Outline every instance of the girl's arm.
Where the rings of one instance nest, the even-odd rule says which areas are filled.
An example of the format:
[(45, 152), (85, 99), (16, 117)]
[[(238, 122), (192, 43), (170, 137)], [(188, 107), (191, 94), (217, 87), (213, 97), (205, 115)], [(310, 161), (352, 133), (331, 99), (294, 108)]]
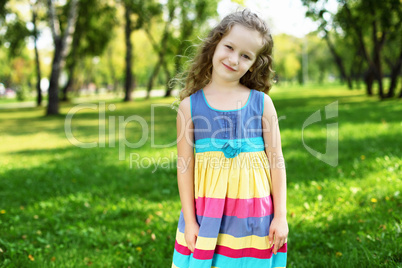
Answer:
[(264, 97), (264, 108), (262, 121), (263, 131), (263, 135), (265, 146), (265, 151), (269, 161), (272, 185), (271, 193), (272, 193), (274, 208), (274, 218), (270, 227), (269, 238), (270, 244), (275, 243), (274, 252), (275, 255), (278, 249), (285, 243), (288, 233), (288, 226), (286, 218), (286, 175), (285, 164), (282, 152), (281, 140), (279, 128), (279, 124), (276, 111), (271, 98), (265, 94)]
[(177, 165), (177, 172), (178, 186), (185, 224), (185, 238), (188, 248), (193, 252), (195, 245), (197, 235), (198, 237), (199, 226), (196, 220), (194, 204), (194, 152), (193, 145), (194, 141), (193, 130), (193, 124), (191, 116), (190, 99), (188, 96), (187, 98), (183, 99), (179, 106), (177, 118), (177, 150), (178, 154)]

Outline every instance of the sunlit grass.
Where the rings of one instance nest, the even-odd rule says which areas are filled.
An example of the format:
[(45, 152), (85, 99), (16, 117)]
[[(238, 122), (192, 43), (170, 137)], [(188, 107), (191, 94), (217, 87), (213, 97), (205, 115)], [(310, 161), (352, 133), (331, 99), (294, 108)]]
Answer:
[[(82, 109), (73, 115), (71, 131), (75, 140), (68, 141), (65, 130), (65, 117), (77, 104), (62, 104), (60, 116), (44, 117), (45, 108), (31, 108), (0, 110), (0, 267), (83, 267), (89, 265), (96, 267), (170, 267), (178, 218), (181, 206), (177, 187), (175, 163), (176, 111), (167, 105), (174, 103), (174, 98), (153, 98), (127, 103), (112, 100), (92, 101), (96, 109)], [(338, 84), (307, 87), (274, 87), (271, 94), (279, 116), (285, 116), (280, 122), (283, 149), (287, 168), (288, 190), (288, 218), (290, 230), (288, 241), (288, 267), (394, 267), (401, 264), (401, 183), (402, 171), (400, 101), (395, 99), (381, 102), (375, 97), (366, 97), (364, 90), (348, 90)], [(325, 126), (330, 123), (338, 123), (338, 166), (331, 166), (317, 159), (307, 151), (306, 146), (324, 154), (327, 134)], [(137, 148), (124, 147), (123, 130), (127, 142), (134, 144), (140, 141), (143, 128), (135, 116), (143, 117), (148, 129), (145, 143)], [(306, 119), (317, 110), (321, 110), (322, 121), (306, 127), (304, 131), (304, 145), (302, 139), (302, 126)], [(324, 110), (326, 105), (338, 101), (338, 117), (326, 120)], [(95, 142), (95, 148), (79, 148), (76, 141), (87, 144)], [(100, 107), (105, 103), (105, 120), (99, 122)], [(119, 117), (124, 121), (131, 116), (133, 120), (122, 129)], [(172, 144), (165, 148), (153, 148), (152, 137), (155, 145)], [(109, 104), (115, 104), (115, 109), (109, 109)], [(152, 120), (152, 106), (155, 116)], [(123, 146), (124, 152), (118, 146)]]

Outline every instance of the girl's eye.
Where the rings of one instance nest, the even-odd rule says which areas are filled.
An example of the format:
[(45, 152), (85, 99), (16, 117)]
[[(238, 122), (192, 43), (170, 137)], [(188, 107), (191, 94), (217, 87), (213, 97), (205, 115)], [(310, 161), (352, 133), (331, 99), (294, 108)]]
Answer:
[(244, 54), (242, 56), (247, 59), (251, 59), (250, 58), (248, 55)]
[(226, 45), (226, 47), (232, 50), (232, 47), (228, 45)]

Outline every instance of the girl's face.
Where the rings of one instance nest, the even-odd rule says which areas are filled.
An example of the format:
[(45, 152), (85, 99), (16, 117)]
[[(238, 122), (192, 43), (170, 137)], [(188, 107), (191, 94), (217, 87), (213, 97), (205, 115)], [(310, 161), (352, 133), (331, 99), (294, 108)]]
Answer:
[(263, 46), (263, 39), (261, 35), (258, 31), (247, 28), (241, 25), (236, 24), (232, 28), (220, 41), (217, 45), (212, 60), (213, 67), (212, 76), (212, 80), (219, 79), (228, 82), (238, 82), (243, 75), (248, 71), (253, 71), (251, 68), (256, 60), (259, 51)]

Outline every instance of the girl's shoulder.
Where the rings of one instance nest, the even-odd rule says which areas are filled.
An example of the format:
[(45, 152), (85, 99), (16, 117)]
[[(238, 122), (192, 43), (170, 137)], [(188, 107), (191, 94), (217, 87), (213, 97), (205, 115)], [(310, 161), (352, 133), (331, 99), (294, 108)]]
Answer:
[[(179, 104), (178, 109), (178, 113), (183, 113), (181, 114), (187, 115), (191, 115), (191, 103), (190, 96), (186, 96)], [(188, 116), (184, 116), (186, 117)]]
[(180, 102), (179, 107), (179, 109), (183, 109), (181, 110), (188, 108), (190, 108), (190, 97), (191, 95), (186, 97)]
[(263, 95), (263, 115), (267, 117), (274, 116), (276, 116), (277, 113), (273, 102), (270, 96), (264, 92), (261, 92), (260, 90), (262, 97)]

